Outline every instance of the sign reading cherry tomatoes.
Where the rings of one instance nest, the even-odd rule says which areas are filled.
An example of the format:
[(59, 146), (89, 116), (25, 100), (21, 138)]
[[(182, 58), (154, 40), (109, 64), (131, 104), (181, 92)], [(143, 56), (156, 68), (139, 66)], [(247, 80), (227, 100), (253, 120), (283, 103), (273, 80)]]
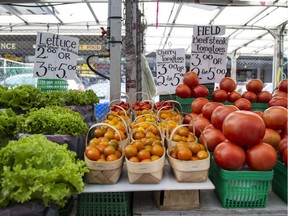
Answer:
[(156, 54), (157, 76), (157, 92), (166, 94), (169, 93), (174, 94), (176, 86), (182, 82), (183, 76), (186, 71), (185, 62), (185, 49), (164, 49), (160, 50), (156, 50)]
[(227, 37), (217, 37), (225, 32), (222, 26), (196, 26), (194, 30), (194, 34), (192, 38), (191, 60), (190, 63), (190, 70), (196, 72), (200, 80), (200, 83), (218, 83), (224, 78), (227, 71), (226, 68), (227, 57), (228, 39)]
[(66, 79), (74, 79), (76, 74), (76, 67), (77, 63), (79, 42), (79, 38), (69, 37), (50, 33), (46, 33), (38, 32), (37, 35), (35, 56), (34, 73), (34, 77), (43, 78)]

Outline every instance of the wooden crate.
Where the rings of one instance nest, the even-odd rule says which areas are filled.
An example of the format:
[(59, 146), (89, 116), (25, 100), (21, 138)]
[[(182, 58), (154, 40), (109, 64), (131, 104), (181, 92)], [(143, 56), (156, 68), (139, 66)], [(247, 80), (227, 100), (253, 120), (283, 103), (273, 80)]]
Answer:
[(198, 190), (182, 190), (184, 191), (178, 190), (170, 190), (166, 191), (154, 191), (153, 194), (154, 199), (157, 207), (158, 207), (158, 209), (166, 211), (167, 210), (178, 210), (176, 211), (183, 210), (189, 210), (202, 207), (201, 206), (200, 201), (200, 191)]

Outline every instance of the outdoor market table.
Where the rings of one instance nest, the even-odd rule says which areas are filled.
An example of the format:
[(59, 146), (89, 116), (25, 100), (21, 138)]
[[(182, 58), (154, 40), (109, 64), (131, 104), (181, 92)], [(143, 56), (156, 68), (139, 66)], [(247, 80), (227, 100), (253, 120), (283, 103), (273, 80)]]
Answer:
[(86, 183), (84, 191), (82, 193), (108, 192), (116, 192), (149, 191), (172, 190), (211, 190), (215, 189), (213, 184), (209, 178), (204, 182), (191, 183), (185, 182), (177, 182), (174, 176), (169, 164), (165, 163), (164, 172), (160, 184), (131, 184), (129, 181), (126, 166), (124, 162), (122, 173), (119, 180), (116, 184), (90, 184)]

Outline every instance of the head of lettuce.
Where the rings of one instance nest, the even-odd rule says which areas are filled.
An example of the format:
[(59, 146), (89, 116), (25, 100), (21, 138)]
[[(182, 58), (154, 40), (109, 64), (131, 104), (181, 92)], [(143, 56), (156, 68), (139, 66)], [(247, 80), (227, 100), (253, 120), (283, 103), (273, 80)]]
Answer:
[(83, 176), (88, 170), (85, 165), (84, 161), (76, 159), (76, 153), (68, 150), (66, 144), (62, 145), (47, 140), (44, 135), (37, 134), (26, 137), (24, 137), (17, 141), (10, 141), (7, 146), (0, 149), (0, 191), (1, 195), (0, 200), (0, 209), (16, 203), (20, 204), (34, 199), (41, 200), (45, 206), (53, 203), (60, 207), (64, 206), (66, 202), (73, 194), (82, 192), (84, 188)]

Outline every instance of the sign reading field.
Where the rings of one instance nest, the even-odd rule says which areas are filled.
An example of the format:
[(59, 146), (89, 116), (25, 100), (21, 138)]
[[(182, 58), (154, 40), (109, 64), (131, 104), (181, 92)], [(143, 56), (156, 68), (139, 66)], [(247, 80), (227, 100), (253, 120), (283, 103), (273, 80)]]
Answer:
[(36, 47), (34, 69), (34, 77), (42, 78), (63, 79), (75, 79), (77, 60), (78, 56), (79, 38), (70, 37), (49, 33), (44, 33), (38, 32), (37, 34)]
[(227, 37), (218, 37), (221, 35), (225, 34), (225, 26), (195, 26), (193, 30), (192, 44), (191, 55), (190, 70), (197, 73), (201, 83), (218, 83), (224, 78), (227, 71), (226, 68), (227, 57), (228, 39)]
[(161, 94), (161, 93), (165, 94), (169, 93), (170, 94), (175, 94), (175, 90), (176, 86), (182, 82), (183, 76), (186, 71), (185, 62), (185, 49), (164, 49), (160, 50), (156, 50), (156, 54), (157, 76), (157, 92)]

